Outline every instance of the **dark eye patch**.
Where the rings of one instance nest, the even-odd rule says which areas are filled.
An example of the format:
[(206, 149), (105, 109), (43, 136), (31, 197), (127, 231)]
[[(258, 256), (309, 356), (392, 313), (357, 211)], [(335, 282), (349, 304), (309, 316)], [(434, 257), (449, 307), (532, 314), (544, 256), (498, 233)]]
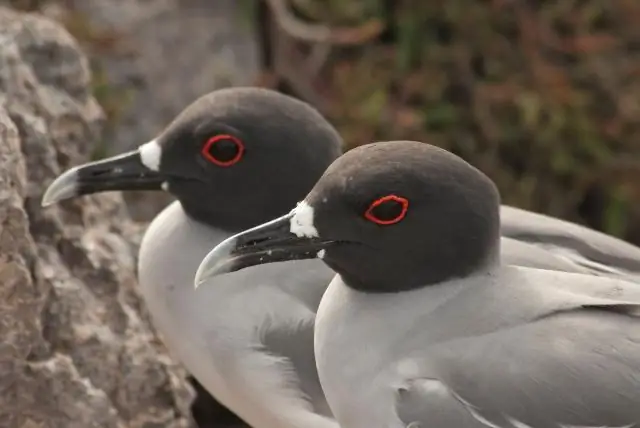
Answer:
[(204, 145), (201, 152), (204, 158), (208, 161), (219, 166), (226, 167), (232, 166), (242, 159), (244, 152), (244, 145), (240, 139), (228, 134), (219, 134), (208, 139)]
[(368, 220), (380, 225), (391, 225), (399, 222), (406, 216), (410, 202), (405, 198), (395, 195), (387, 195), (376, 200), (371, 203), (363, 216)]

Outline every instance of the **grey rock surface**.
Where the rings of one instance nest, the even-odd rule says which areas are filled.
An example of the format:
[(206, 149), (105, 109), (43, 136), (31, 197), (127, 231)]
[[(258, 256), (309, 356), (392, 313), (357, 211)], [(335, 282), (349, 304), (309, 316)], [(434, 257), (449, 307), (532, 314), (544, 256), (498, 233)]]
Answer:
[(103, 119), (102, 111), (89, 91), (89, 71), (87, 61), (69, 34), (57, 24), (40, 16), (19, 14), (0, 7), (0, 338), (0, 426), (9, 428), (166, 427), (187, 427), (192, 425), (188, 414), (192, 391), (183, 380), (184, 373), (173, 364), (151, 328), (135, 284), (135, 256), (142, 229), (129, 219), (121, 196), (115, 194), (84, 198), (45, 209), (40, 208), (40, 196), (53, 178), (67, 168), (88, 160), (92, 142), (98, 138)]

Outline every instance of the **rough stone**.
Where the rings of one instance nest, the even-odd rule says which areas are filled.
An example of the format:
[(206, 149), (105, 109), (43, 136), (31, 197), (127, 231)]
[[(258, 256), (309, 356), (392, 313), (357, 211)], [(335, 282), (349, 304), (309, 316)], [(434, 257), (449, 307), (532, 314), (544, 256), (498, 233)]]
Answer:
[(87, 61), (69, 34), (57, 24), (40, 16), (21, 14), (0, 7), (0, 338), (0, 426), (13, 428), (160, 427), (187, 427), (193, 424), (188, 415), (193, 393), (184, 380), (184, 373), (172, 363), (152, 329), (135, 285), (135, 258), (142, 228), (129, 220), (121, 195), (107, 194), (84, 198), (44, 209), (39, 205), (45, 187), (61, 172), (88, 159), (91, 143), (98, 140), (103, 120), (103, 113), (88, 89), (90, 78)]

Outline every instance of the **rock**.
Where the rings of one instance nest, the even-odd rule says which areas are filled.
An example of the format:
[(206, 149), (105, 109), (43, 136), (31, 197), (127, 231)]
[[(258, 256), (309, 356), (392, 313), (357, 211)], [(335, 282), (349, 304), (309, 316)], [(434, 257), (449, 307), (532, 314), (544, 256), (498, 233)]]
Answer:
[(0, 338), (0, 426), (12, 428), (42, 427), (61, 428), (110, 427), (118, 428), (185, 427), (194, 426), (188, 414), (193, 392), (184, 380), (184, 373), (172, 363), (152, 329), (136, 288), (135, 258), (142, 229), (130, 220), (121, 196), (116, 194), (87, 197), (44, 209), (39, 205), (45, 187), (64, 170), (87, 160), (94, 141), (98, 141), (103, 120), (103, 113), (88, 89), (90, 78), (87, 61), (69, 34), (57, 24), (40, 16), (21, 14), (0, 7)]
[[(243, 8), (240, 0), (120, 0), (116, 1), (94, 0), (66, 0), (49, 2), (41, 10), (49, 16), (73, 28), (99, 76), (98, 91), (108, 98), (107, 102), (117, 111), (110, 119), (101, 142), (100, 153), (113, 154), (132, 149), (154, 137), (185, 107), (201, 95), (221, 87), (251, 84), (258, 73), (258, 43), (247, 8)], [(201, 428), (216, 426), (232, 426), (243, 425), (236, 416), (216, 401), (191, 378), (198, 394), (190, 410)], [(130, 215), (137, 221), (149, 221), (174, 198), (163, 192), (131, 192), (123, 194)]]

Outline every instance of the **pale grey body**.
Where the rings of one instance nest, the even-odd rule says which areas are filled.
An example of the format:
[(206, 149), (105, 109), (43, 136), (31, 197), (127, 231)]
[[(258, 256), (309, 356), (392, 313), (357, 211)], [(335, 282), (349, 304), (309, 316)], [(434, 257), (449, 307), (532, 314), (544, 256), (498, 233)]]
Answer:
[[(311, 260), (262, 265), (212, 279), (210, 284), (193, 289), (194, 273), (200, 262), (211, 249), (232, 234), (188, 218), (177, 201), (155, 218), (147, 231), (140, 250), (139, 279), (144, 297), (156, 325), (170, 350), (214, 397), (234, 410), (251, 425), (269, 428), (282, 426), (309, 427), (338, 427), (335, 422), (320, 415), (331, 416), (318, 381), (313, 350), (313, 328), (316, 310), (322, 296), (334, 273), (319, 260)], [(553, 251), (503, 237), (503, 259), (505, 263), (576, 272), (589, 272), (588, 268), (572, 259), (555, 255)], [(587, 237), (591, 231), (581, 228)], [(556, 219), (545, 217), (553, 224)]]
[(146, 232), (140, 251), (139, 280), (144, 297), (154, 321), (169, 349), (216, 399), (230, 407), (249, 424), (263, 428), (298, 427), (337, 427), (335, 422), (320, 415), (329, 413), (318, 382), (313, 355), (313, 326), (316, 308), (333, 272), (319, 261), (311, 260), (261, 266), (216, 279), (213, 284), (195, 290), (193, 286), (195, 271), (207, 252), (230, 234), (195, 221), (186, 216), (179, 203), (175, 202), (156, 217)]
[[(542, 249), (547, 249), (555, 255), (567, 262), (581, 267), (585, 273), (612, 275), (619, 275), (636, 280), (640, 278), (640, 248), (616, 238), (605, 234), (570, 222), (525, 210), (502, 205), (500, 210), (501, 222), (501, 235), (521, 242), (533, 244)], [(503, 243), (503, 254), (505, 248)]]
[[(201, 262), (194, 282), (198, 284), (226, 274), (280, 261), (320, 258), (337, 273), (322, 298), (315, 319), (314, 352), (320, 383), (339, 428), (562, 428), (630, 427), (640, 421), (640, 319), (640, 284), (637, 279), (638, 250), (614, 238), (552, 218), (519, 211), (501, 205), (496, 185), (483, 173), (450, 152), (418, 141), (375, 142), (355, 148), (334, 161), (302, 202), (285, 215), (231, 236), (212, 250)], [(503, 237), (515, 233), (536, 245)]]
[[(257, 267), (214, 280), (196, 291), (193, 287), (194, 275), (204, 255), (234, 231), (248, 228), (288, 211), (307, 194), (330, 164), (340, 155), (342, 142), (337, 132), (311, 106), (273, 91), (256, 88), (231, 88), (204, 95), (182, 112), (158, 136), (135, 151), (72, 168), (56, 179), (43, 198), (43, 206), (82, 195), (118, 190), (166, 190), (179, 199), (156, 218), (148, 230), (141, 248), (139, 271), (143, 294), (155, 323), (172, 352), (212, 395), (256, 428), (337, 428), (336, 422), (321, 416), (329, 413), (318, 382), (313, 353), (313, 323), (320, 298), (334, 274), (319, 261), (303, 261)], [(503, 239), (504, 263), (592, 273), (607, 275), (625, 275), (640, 271), (625, 261), (624, 253), (639, 261), (640, 257), (618, 240), (595, 238), (590, 230), (571, 231), (568, 241), (557, 230), (568, 226), (554, 219), (527, 221), (505, 217), (503, 230), (524, 242)], [(542, 247), (560, 242), (562, 247), (549, 251)], [(466, 219), (456, 224), (465, 232)], [(539, 241), (534, 249), (525, 241)], [(447, 247), (446, 240), (433, 247)], [(373, 171), (385, 162), (376, 162)], [(449, 215), (461, 211), (451, 208)]]
[(571, 427), (635, 427), (640, 419), (640, 397), (637, 388), (640, 377), (640, 286), (634, 283), (588, 275), (515, 267), (503, 267), (497, 263), (468, 278), (450, 281), (416, 290), (390, 294), (363, 293), (345, 286), (338, 276), (332, 281), (319, 307), (316, 321), (315, 354), (322, 385), (341, 428), (548, 428)]

